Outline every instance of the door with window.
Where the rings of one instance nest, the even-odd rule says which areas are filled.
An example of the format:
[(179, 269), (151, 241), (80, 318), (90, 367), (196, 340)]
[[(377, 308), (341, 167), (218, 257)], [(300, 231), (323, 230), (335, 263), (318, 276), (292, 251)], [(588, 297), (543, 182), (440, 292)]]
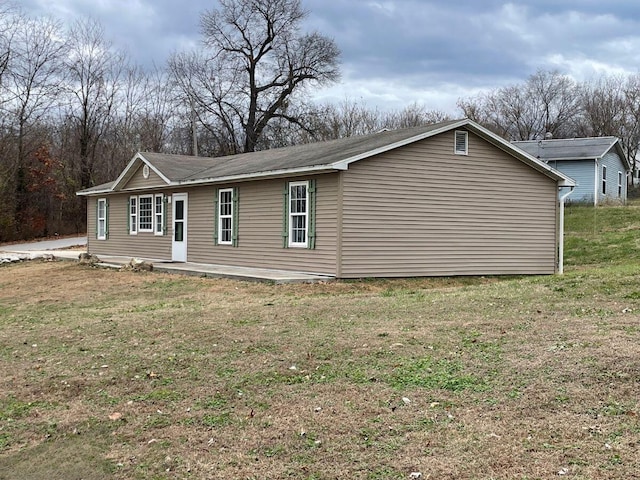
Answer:
[(179, 194), (174, 194), (172, 203), (173, 207), (172, 211), (173, 223), (172, 254), (172, 261), (181, 262), (187, 262), (187, 212), (188, 202), (186, 193), (181, 193)]

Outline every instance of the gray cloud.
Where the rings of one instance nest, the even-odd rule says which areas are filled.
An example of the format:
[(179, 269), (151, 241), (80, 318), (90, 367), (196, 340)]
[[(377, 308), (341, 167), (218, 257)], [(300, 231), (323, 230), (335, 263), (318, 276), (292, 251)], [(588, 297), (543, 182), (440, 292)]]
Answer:
[[(342, 50), (343, 83), (318, 93), (319, 98), (329, 101), (355, 97), (380, 108), (401, 108), (413, 101), (423, 102), (429, 107), (453, 111), (457, 97), (521, 81), (538, 69), (556, 69), (580, 79), (601, 73), (636, 73), (640, 57), (640, 4), (623, 0), (525, 0), (508, 2), (500, 0), (460, 0), (453, 2), (433, 0), (302, 0), (310, 13), (304, 27), (317, 30), (333, 38)], [(84, 16), (93, 16), (104, 24), (108, 36), (116, 45), (127, 48), (134, 60), (142, 65), (163, 64), (171, 52), (188, 48), (199, 43), (198, 21), (200, 13), (215, 6), (213, 0), (116, 0), (102, 1), (76, 0), (22, 0), (20, 4), (25, 11), (38, 15), (49, 14), (68, 23)]]

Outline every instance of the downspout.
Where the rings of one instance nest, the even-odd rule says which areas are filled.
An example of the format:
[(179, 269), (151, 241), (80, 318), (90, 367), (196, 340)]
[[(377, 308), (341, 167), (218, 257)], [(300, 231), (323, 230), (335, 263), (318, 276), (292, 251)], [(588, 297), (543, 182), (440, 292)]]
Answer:
[(598, 186), (599, 182), (598, 175), (598, 161), (599, 160), (595, 159), (595, 163), (594, 184), (594, 206), (598, 206), (598, 194), (599, 190)]
[(573, 191), (575, 187), (571, 186), (569, 191), (560, 197), (559, 227), (559, 233), (558, 256), (558, 274), (563, 274), (563, 267), (564, 263), (563, 259), (564, 251), (564, 220), (565, 200)]

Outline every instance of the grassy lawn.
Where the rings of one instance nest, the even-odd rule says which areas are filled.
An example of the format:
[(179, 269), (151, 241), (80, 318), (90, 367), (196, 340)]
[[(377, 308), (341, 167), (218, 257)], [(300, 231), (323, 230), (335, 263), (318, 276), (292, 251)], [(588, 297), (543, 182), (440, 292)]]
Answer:
[(308, 285), (274, 285), (94, 269), (72, 263), (29, 263), (0, 267), (0, 479), (342, 479), (409, 479), (415, 471), (430, 479), (637, 478), (640, 457), (640, 207), (570, 207), (567, 212), (565, 276), (384, 280)]

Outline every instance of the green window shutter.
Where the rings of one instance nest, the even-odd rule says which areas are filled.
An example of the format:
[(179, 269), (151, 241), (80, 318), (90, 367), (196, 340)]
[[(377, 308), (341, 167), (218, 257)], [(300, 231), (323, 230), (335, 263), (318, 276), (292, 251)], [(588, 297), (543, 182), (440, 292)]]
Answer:
[(238, 187), (234, 187), (232, 195), (232, 216), (233, 220), (232, 229), (232, 246), (237, 248), (238, 244), (238, 238), (239, 216), (238, 217), (239, 209), (239, 191)]
[(316, 184), (316, 179), (309, 180), (308, 195), (309, 199), (308, 212), (309, 217), (308, 220), (308, 236), (307, 249), (315, 249), (316, 239), (316, 193), (317, 189)]
[(218, 245), (218, 235), (219, 213), (219, 189), (217, 188), (215, 189), (214, 208), (214, 231), (213, 235), (214, 245)]
[(163, 213), (162, 211), (163, 219), (162, 218), (163, 226), (163, 235), (167, 235), (167, 215), (168, 203), (168, 199), (167, 195), (163, 195)]
[(105, 239), (109, 238), (109, 198), (105, 199)]
[(130, 207), (131, 205), (130, 198), (128, 198), (127, 201), (126, 221), (127, 229), (127, 234), (129, 234), (131, 233), (131, 229), (130, 220), (131, 220), (130, 215)]
[(283, 227), (282, 231), (283, 243), (283, 248), (288, 248), (288, 231), (289, 225), (288, 227), (289, 209), (289, 192), (290, 186), (289, 182), (285, 182), (285, 187), (283, 193)]

